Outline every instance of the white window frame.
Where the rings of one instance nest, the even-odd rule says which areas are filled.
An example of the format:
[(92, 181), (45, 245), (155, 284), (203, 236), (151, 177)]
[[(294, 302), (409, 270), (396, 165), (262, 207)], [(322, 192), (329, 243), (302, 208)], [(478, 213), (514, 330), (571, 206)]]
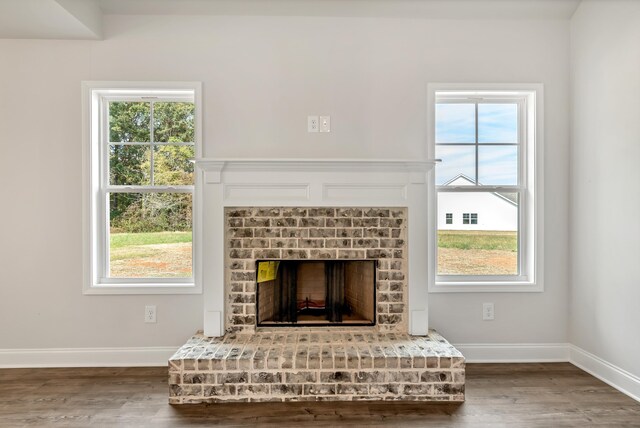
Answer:
[[(519, 202), (519, 229), (518, 252), (520, 270), (519, 275), (509, 276), (437, 275), (437, 194), (435, 180), (435, 169), (429, 173), (429, 207), (430, 215), (428, 220), (429, 270), (429, 292), (435, 293), (452, 292), (544, 292), (543, 275), (543, 167), (543, 84), (485, 84), (429, 83), (427, 90), (428, 109), (427, 114), (427, 133), (428, 156), (435, 159), (435, 105), (438, 97), (451, 98), (521, 99), (523, 115), (519, 117), (519, 128), (521, 132), (520, 154), (519, 158), (520, 188), (523, 200)], [(485, 191), (493, 186), (482, 186)]]
[(106, 274), (108, 257), (106, 196), (107, 186), (105, 182), (108, 173), (105, 169), (107, 155), (104, 142), (107, 117), (103, 103), (115, 100), (136, 100), (141, 96), (156, 97), (153, 101), (193, 101), (195, 105), (194, 149), (196, 158), (201, 157), (202, 143), (202, 91), (200, 82), (106, 82), (84, 81), (82, 85), (83, 139), (83, 252), (84, 271), (83, 294), (202, 294), (201, 241), (200, 243), (201, 214), (200, 206), (202, 183), (202, 174), (194, 168), (194, 186), (166, 186), (167, 190), (192, 193), (193, 214), (192, 225), (192, 278), (108, 278)]

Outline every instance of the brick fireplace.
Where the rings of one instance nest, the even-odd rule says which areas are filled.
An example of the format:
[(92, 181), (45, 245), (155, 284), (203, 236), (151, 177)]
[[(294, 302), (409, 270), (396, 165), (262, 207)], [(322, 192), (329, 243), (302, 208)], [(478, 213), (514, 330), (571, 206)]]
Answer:
[[(375, 289), (370, 302), (373, 312), (372, 324), (375, 331), (407, 333), (406, 284), (406, 226), (407, 210), (403, 208), (373, 207), (356, 208), (352, 207), (296, 207), (292, 208), (278, 207), (243, 208), (231, 207), (225, 209), (227, 270), (226, 292), (227, 300), (225, 331), (230, 332), (255, 332), (257, 324), (256, 314), (257, 288), (272, 289), (271, 283), (256, 284), (256, 261), (262, 259), (280, 260), (284, 262), (317, 260), (318, 263), (301, 264), (297, 272), (308, 276), (307, 287), (312, 287), (319, 281), (325, 284), (323, 261), (351, 261), (345, 270), (344, 275), (356, 276), (358, 270), (367, 270), (360, 261), (369, 261), (371, 269), (368, 276)], [(324, 288), (319, 295), (316, 291), (310, 299), (315, 306), (326, 304)], [(357, 289), (350, 286), (347, 290), (355, 300), (358, 293), (364, 291), (362, 286)], [(301, 294), (296, 303), (304, 305), (305, 294)], [(283, 275), (285, 266), (277, 272)], [(263, 310), (268, 310), (265, 300)]]
[[(205, 302), (204, 332), (194, 335), (169, 361), (170, 402), (174, 404), (210, 402), (342, 400), (389, 400), (464, 401), (464, 357), (439, 334), (428, 329), (427, 317), (428, 255), (427, 238), (434, 217), (428, 214), (426, 177), (432, 164), (428, 162), (357, 160), (198, 160), (201, 202), (196, 208), (196, 233), (204, 239), (196, 245), (197, 277), (202, 282)], [(274, 263), (262, 266), (268, 274), (256, 275), (262, 263)]]

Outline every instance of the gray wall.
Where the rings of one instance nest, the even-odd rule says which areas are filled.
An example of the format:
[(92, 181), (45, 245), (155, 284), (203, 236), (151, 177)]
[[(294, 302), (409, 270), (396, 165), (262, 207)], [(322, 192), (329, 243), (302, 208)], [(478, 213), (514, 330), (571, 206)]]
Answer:
[(635, 375), (640, 376), (640, 309), (640, 222), (637, 218), (640, 211), (640, 60), (640, 1), (583, 1), (573, 18), (571, 28), (572, 60), (572, 90), (571, 199), (571, 292), (570, 341), (575, 345)]
[[(81, 135), (80, 80), (196, 80), (204, 83), (204, 155), (208, 157), (395, 158), (426, 158), (426, 86), (428, 82), (542, 82), (545, 86), (545, 244), (545, 293), (521, 294), (430, 294), (430, 324), (456, 343), (538, 343), (567, 341), (568, 268), (569, 24), (566, 20), (505, 20), (499, 21), (354, 18), (255, 17), (106, 16), (104, 41), (62, 41), (0, 40), (0, 127), (1, 131), (0, 182), (4, 185), (0, 224), (0, 282), (0, 348), (177, 346), (202, 325), (202, 296), (82, 296)], [(331, 134), (307, 134), (305, 117), (310, 114), (332, 115)], [(158, 324), (143, 324), (143, 305), (157, 304)], [(495, 301), (496, 321), (481, 322), (482, 302)]]

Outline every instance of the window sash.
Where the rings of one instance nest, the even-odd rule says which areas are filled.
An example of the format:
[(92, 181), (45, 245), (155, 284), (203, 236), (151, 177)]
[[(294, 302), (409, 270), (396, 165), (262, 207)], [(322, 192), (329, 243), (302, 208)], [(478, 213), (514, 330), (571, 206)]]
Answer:
[[(109, 204), (107, 200), (108, 193), (192, 193), (192, 217), (194, 212), (195, 185), (113, 185), (109, 184), (110, 167), (109, 162), (109, 146), (114, 145), (128, 145), (149, 146), (153, 152), (153, 146), (195, 146), (195, 142), (170, 143), (166, 142), (154, 142), (153, 109), (153, 104), (159, 102), (184, 102), (195, 103), (195, 96), (193, 91), (160, 91), (157, 96), (145, 91), (131, 91), (131, 95), (114, 95), (104, 94), (100, 95), (98, 104), (99, 114), (99, 172), (97, 244), (97, 279), (101, 285), (129, 285), (146, 286), (178, 284), (193, 284), (195, 279), (195, 255), (193, 217), (192, 222), (192, 268), (191, 277), (175, 278), (161, 278), (151, 277), (139, 278), (131, 277), (113, 278), (108, 276), (110, 259), (110, 214), (108, 210)], [(150, 131), (150, 142), (127, 142), (123, 143), (110, 141), (109, 116), (109, 102), (151, 102)], [(152, 178), (154, 168), (152, 152), (151, 156), (150, 173)]]
[[(502, 94), (497, 95), (485, 94), (474, 96), (467, 94), (458, 94), (450, 93), (446, 94), (436, 93), (434, 108), (436, 104), (449, 103), (475, 104), (475, 143), (435, 143), (435, 128), (437, 124), (434, 120), (433, 138), (433, 148), (444, 146), (475, 147), (475, 184), (458, 186), (452, 185), (435, 185), (435, 210), (437, 214), (437, 195), (441, 192), (475, 192), (490, 193), (501, 192), (518, 194), (518, 219), (517, 242), (518, 256), (517, 265), (518, 275), (439, 275), (437, 271), (437, 259), (438, 255), (437, 236), (439, 225), (436, 219), (435, 226), (435, 283), (480, 283), (521, 282), (527, 280), (529, 275), (524, 268), (527, 264), (527, 258), (534, 256), (526, 254), (526, 238), (528, 234), (525, 215), (528, 203), (527, 179), (528, 175), (527, 166), (527, 97), (523, 95), (506, 96)], [(516, 103), (518, 107), (518, 143), (479, 143), (478, 134), (478, 104), (491, 104)], [(478, 184), (479, 159), (478, 152), (480, 147), (518, 147), (517, 164), (518, 162), (517, 185), (490, 185)], [(472, 223), (471, 213), (463, 213), (462, 224), (467, 225), (477, 224), (477, 212), (475, 223)]]
[[(526, 242), (524, 238), (527, 232), (527, 228), (525, 215), (526, 211), (526, 201), (524, 196), (527, 192), (526, 189), (519, 189), (513, 186), (497, 187), (486, 189), (482, 186), (475, 187), (474, 192), (489, 193), (501, 192), (518, 194), (518, 221), (517, 240), (518, 258), (517, 262), (518, 270), (518, 275), (439, 275), (437, 272), (437, 262), (435, 265), (436, 271), (435, 276), (437, 282), (498, 282), (521, 281), (525, 280), (528, 276), (523, 267), (526, 266), (527, 258), (532, 256), (526, 253)], [(477, 224), (477, 212), (476, 215), (476, 223), (472, 223), (472, 213), (463, 213), (463, 218), (462, 223), (466, 225)], [(439, 190), (438, 192), (464, 192), (466, 187), (472, 188), (473, 186), (458, 186), (454, 189), (448, 189)], [(437, 233), (440, 229), (436, 220), (436, 234), (435, 261), (438, 256), (437, 237)], [(437, 193), (436, 194), (436, 213), (437, 211)]]
[[(498, 95), (484, 94), (476, 96), (449, 93), (449, 94), (436, 94), (435, 104), (474, 104), (475, 112), (475, 141), (471, 143), (435, 142), (435, 129), (438, 123), (434, 121), (434, 127), (433, 131), (434, 137), (434, 148), (439, 146), (458, 147), (475, 147), (475, 155), (474, 174), (475, 186), (486, 186), (478, 184), (479, 180), (479, 151), (481, 147), (518, 147), (517, 159), (518, 165), (517, 186), (521, 186), (525, 185), (526, 173), (526, 150), (527, 128), (527, 112), (526, 107), (527, 97), (523, 95), (510, 97), (502, 94)], [(479, 134), (478, 108), (480, 104), (517, 104), (518, 122), (517, 143), (479, 143)], [(442, 186), (435, 185), (437, 190)]]

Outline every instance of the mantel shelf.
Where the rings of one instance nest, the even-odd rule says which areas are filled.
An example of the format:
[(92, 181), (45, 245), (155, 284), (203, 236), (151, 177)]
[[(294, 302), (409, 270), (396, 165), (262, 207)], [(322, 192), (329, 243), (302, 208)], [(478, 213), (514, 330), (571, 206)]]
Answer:
[(193, 161), (199, 168), (205, 171), (281, 171), (321, 171), (372, 172), (376, 171), (399, 172), (428, 172), (438, 160), (436, 159), (418, 161), (405, 159), (298, 159), (294, 158), (272, 159), (232, 159), (210, 158), (198, 158)]

